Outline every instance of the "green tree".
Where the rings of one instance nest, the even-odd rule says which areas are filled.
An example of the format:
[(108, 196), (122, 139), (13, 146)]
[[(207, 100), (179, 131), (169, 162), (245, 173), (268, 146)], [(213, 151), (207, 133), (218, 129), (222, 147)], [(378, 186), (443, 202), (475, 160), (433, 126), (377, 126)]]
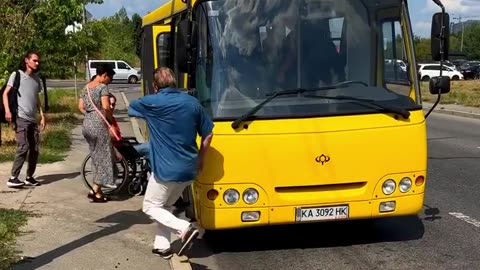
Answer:
[(97, 37), (100, 38), (100, 57), (106, 59), (119, 59), (127, 61), (130, 65), (134, 66), (139, 65), (139, 58), (136, 54), (137, 48), (134, 39), (135, 28), (134, 24), (127, 14), (126, 9), (122, 7), (117, 13), (112, 16), (101, 19), (94, 22), (95, 26), (99, 32)]
[(431, 59), (431, 40), (428, 38), (423, 38), (416, 36), (414, 38), (414, 44), (416, 55), (417, 61), (430, 61)]
[(465, 27), (464, 34), (464, 51), (469, 59), (480, 59), (480, 23), (476, 23)]
[[(72, 73), (72, 63), (76, 53), (74, 47), (78, 47), (65, 32), (65, 28), (75, 22), (81, 22), (83, 17), (83, 5), (90, 3), (102, 4), (104, 0), (0, 0), (0, 26), (0, 40), (4, 41), (0, 49), (0, 76), (8, 73), (17, 66), (24, 52), (29, 49), (37, 49), (43, 56), (42, 71), (48, 77), (65, 77)], [(85, 40), (84, 43), (90, 43)]]
[(136, 48), (135, 52), (137, 56), (137, 57), (141, 58), (141, 54), (142, 26), (142, 19), (139, 14), (136, 13), (132, 15), (132, 22), (134, 30), (134, 34), (133, 37), (135, 44), (135, 48)]

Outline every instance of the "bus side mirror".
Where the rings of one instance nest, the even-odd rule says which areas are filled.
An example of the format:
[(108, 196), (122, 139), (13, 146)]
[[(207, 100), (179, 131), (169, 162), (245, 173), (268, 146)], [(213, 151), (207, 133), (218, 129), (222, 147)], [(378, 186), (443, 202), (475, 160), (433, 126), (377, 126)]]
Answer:
[(438, 94), (445, 94), (450, 92), (450, 77), (446, 76), (437, 76), (430, 79), (429, 89), (430, 93), (435, 95)]
[(187, 19), (180, 22), (178, 26), (176, 38), (177, 38), (176, 43), (175, 49), (176, 55), (176, 62), (179, 72), (185, 73), (189, 73), (192, 62), (192, 52), (196, 46), (197, 27), (193, 22)]
[[(435, 13), (432, 18), (431, 35), (431, 50), (433, 62), (434, 61), (448, 60), (449, 52), (449, 38), (450, 32), (449, 28), (450, 22), (448, 13)], [(443, 53), (443, 59), (441, 58)]]

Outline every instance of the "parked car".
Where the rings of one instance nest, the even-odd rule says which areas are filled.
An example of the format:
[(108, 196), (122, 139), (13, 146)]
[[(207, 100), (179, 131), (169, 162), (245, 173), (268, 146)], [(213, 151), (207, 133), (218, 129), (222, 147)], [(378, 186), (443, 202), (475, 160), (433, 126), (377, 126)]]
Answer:
[(473, 61), (467, 61), (462, 64), (459, 69), (461, 71), (468, 68), (472, 66), (475, 66), (480, 64), (480, 61), (475, 61), (475, 60)]
[(478, 65), (473, 65), (465, 68), (461, 71), (464, 76), (464, 79), (479, 79), (480, 77), (480, 64), (476, 64)]
[(86, 75), (86, 80), (93, 80), (96, 74), (96, 69), (99, 64), (106, 64), (113, 68), (115, 72), (114, 81), (128, 81), (128, 83), (136, 84), (141, 78), (141, 71), (136, 69), (132, 68), (129, 64), (122, 60), (89, 60), (87, 66), (88, 64)]
[[(395, 60), (397, 61), (395, 61), (398, 66), (405, 72), (407, 72), (407, 65), (404, 61), (397, 59)], [(385, 64), (388, 65), (392, 65), (394, 62), (394, 60), (392, 59), (385, 59)]]
[[(423, 81), (428, 81), (431, 79), (429, 78), (440, 76), (440, 64), (419, 64), (418, 67), (419, 78)], [(453, 68), (444, 65), (442, 71), (442, 75), (450, 77), (451, 80), (463, 80), (464, 78), (463, 74), (458, 71), (453, 69)]]

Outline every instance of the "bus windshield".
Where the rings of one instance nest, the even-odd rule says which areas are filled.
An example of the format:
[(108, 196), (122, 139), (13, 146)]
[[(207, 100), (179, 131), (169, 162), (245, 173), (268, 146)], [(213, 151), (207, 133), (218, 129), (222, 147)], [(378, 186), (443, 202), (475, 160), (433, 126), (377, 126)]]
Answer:
[[(410, 89), (415, 89), (413, 80), (406, 69), (398, 63), (408, 63), (400, 24), (401, 0), (289, 0), (250, 0), (239, 5), (237, 0), (202, 1), (195, 14), (198, 25), (198, 38), (195, 77), (199, 100), (216, 120), (238, 118), (276, 92), (291, 89), (309, 89), (333, 85), (347, 81), (359, 81), (365, 84), (352, 84), (345, 87), (319, 91), (318, 94), (333, 96), (339, 95), (366, 99), (403, 109), (418, 109), (418, 104), (411, 98)], [(370, 107), (347, 99), (320, 99), (298, 94), (293, 94), (276, 98), (261, 108), (254, 116), (261, 118), (274, 118), (320, 116), (377, 112)], [(406, 92), (392, 90), (386, 86), (387, 77), (408, 88)], [(388, 20), (381, 20), (376, 17), (380, 10), (388, 10)], [(383, 76), (379, 83), (378, 76)]]

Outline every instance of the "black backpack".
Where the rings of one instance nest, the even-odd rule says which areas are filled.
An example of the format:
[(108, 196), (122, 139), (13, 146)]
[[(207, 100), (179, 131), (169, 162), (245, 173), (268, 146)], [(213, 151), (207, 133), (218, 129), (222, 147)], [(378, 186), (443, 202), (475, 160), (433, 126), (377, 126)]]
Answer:
[[(14, 123), (16, 116), (18, 108), (18, 96), (20, 96), (20, 94), (18, 90), (20, 85), (20, 73), (17, 69), (17, 71), (15, 71), (15, 77), (13, 86), (9, 93), (8, 98), (9, 106), (12, 116), (12, 122)], [(7, 81), (2, 87), (0, 91), (0, 123), (7, 123), (5, 116), (5, 108), (3, 102), (3, 95), (5, 90), (7, 86), (8, 80)]]

